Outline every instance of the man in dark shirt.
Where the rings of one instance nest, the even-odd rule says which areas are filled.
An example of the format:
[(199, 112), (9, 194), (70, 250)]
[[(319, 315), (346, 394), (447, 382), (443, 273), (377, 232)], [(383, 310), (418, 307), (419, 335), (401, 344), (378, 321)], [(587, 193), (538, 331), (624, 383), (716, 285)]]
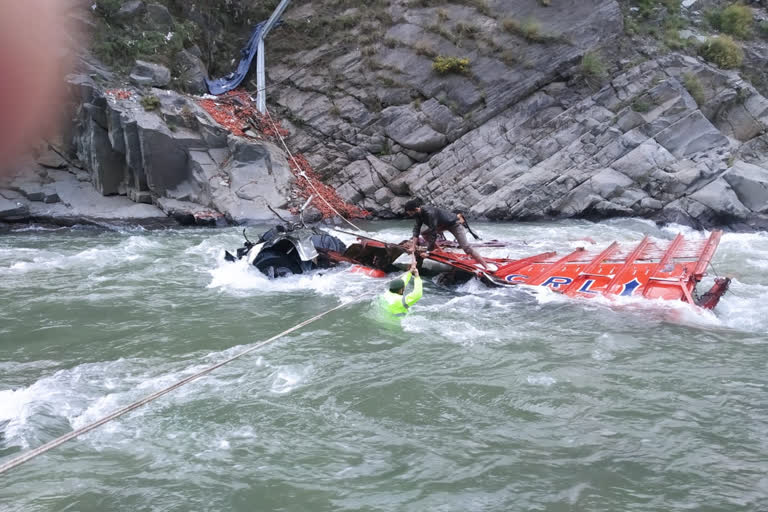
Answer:
[(475, 249), (471, 248), (467, 240), (466, 232), (458, 216), (450, 211), (445, 209), (424, 205), (420, 199), (414, 198), (405, 203), (404, 208), (407, 215), (416, 219), (416, 223), (414, 227), (410, 254), (414, 254), (421, 231), (422, 225), (426, 225), (429, 229), (424, 231), (423, 235), (428, 244), (428, 250), (434, 250), (438, 233), (445, 231), (451, 232), (464, 252), (471, 256), (487, 270), (488, 266), (483, 258)]

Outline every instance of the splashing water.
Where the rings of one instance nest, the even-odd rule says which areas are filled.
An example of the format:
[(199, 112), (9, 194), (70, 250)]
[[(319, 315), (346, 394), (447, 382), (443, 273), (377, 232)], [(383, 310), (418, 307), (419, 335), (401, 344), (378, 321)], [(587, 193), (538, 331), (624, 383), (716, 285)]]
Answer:
[[(720, 275), (733, 275), (732, 290), (712, 313), (685, 304), (632, 298), (576, 300), (536, 287), (489, 289), (474, 280), (450, 290), (425, 279), (425, 296), (403, 320), (383, 317), (373, 296), (388, 283), (338, 268), (271, 281), (244, 262), (225, 263), (222, 251), (240, 246), (238, 230), (105, 231), (28, 228), (0, 237), (0, 448), (0, 462), (92, 421), (338, 304), (367, 293), (371, 297), (337, 312), (3, 476), (0, 510), (448, 510), (759, 510), (768, 508), (766, 375), (768, 234), (724, 234), (712, 265)], [(692, 237), (707, 236), (679, 226), (660, 228), (647, 221), (620, 219), (598, 223), (576, 221), (539, 224), (479, 224), (473, 227), (486, 239), (509, 240), (510, 246), (486, 251), (491, 256), (515, 258), (550, 250), (564, 252), (589, 243), (635, 242), (645, 234), (670, 240), (679, 230)], [(367, 223), (371, 235), (395, 243), (409, 237), (410, 223)]]

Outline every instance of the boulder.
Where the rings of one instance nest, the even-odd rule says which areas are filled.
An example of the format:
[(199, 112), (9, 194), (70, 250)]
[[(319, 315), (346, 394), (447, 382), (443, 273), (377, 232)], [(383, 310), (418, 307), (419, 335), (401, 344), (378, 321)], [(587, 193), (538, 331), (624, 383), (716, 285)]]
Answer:
[(93, 185), (97, 191), (104, 195), (112, 195), (120, 193), (125, 174), (125, 160), (124, 156), (114, 151), (110, 142), (107, 130), (100, 125), (89, 113), (84, 121), (82, 134), (77, 138), (78, 144), (78, 157), (90, 172)]
[(224, 216), (220, 213), (204, 207), (196, 203), (167, 198), (158, 198), (155, 203), (165, 214), (174, 219), (182, 225), (188, 226), (193, 225), (213, 226), (223, 224), (224, 220)]
[(130, 0), (123, 3), (115, 16), (117, 22), (123, 25), (128, 25), (134, 22), (138, 18), (146, 13), (146, 7), (143, 1), (137, 0)]
[(188, 50), (183, 50), (176, 55), (176, 67), (179, 73), (178, 77), (183, 91), (193, 94), (204, 94), (208, 92), (206, 81), (208, 77), (207, 69), (201, 59)]
[(37, 163), (47, 168), (54, 169), (61, 169), (67, 167), (68, 163), (57, 153), (50, 149), (44, 153), (36, 159)]
[(29, 216), (29, 207), (22, 202), (9, 200), (2, 197), (0, 197), (0, 221), (15, 221), (24, 219)]
[[(725, 179), (718, 178), (689, 196), (694, 203), (688, 208), (688, 213), (695, 219), (705, 221), (718, 221), (721, 223), (726, 223), (736, 219), (745, 219), (749, 216), (750, 212), (741, 202), (731, 187)], [(709, 209), (709, 212), (702, 209), (701, 206)]]
[(210, 179), (212, 205), (230, 220), (236, 223), (270, 219), (274, 216), (266, 207), (282, 208), (287, 205), (289, 194), (294, 181), (289, 165), (279, 148), (270, 143), (261, 141), (251, 141), (242, 137), (230, 136), (229, 146), (232, 157), (221, 170), (223, 177)]
[(705, 117), (701, 111), (696, 110), (686, 117), (668, 127), (655, 137), (656, 141), (673, 155), (678, 158), (685, 157), (706, 150), (729, 145), (728, 139)]
[(409, 157), (403, 153), (397, 153), (394, 157), (391, 162), (393, 166), (401, 171), (405, 171), (413, 164), (413, 160)]
[(174, 189), (181, 183), (188, 178), (187, 153), (184, 147), (177, 143), (173, 135), (159, 117), (153, 113), (136, 113), (137, 127), (142, 160), (142, 165), (148, 189), (157, 195), (163, 196), (169, 190)]
[(761, 213), (768, 213), (768, 169), (740, 161), (738, 161), (722, 176), (731, 187), (741, 202), (748, 208), (754, 212)]
[(403, 147), (421, 153), (431, 153), (442, 148), (447, 142), (445, 135), (439, 133), (427, 124), (426, 116), (417, 114), (408, 106), (390, 107), (381, 112), (386, 126), (385, 130), (387, 135)]
[(162, 4), (153, 3), (146, 6), (146, 16), (145, 18), (148, 24), (154, 28), (160, 30), (169, 31), (173, 28), (174, 22), (173, 18), (168, 9)]
[(142, 86), (165, 87), (170, 83), (171, 77), (170, 70), (165, 66), (140, 60), (136, 60), (130, 75), (130, 79), (134, 84)]

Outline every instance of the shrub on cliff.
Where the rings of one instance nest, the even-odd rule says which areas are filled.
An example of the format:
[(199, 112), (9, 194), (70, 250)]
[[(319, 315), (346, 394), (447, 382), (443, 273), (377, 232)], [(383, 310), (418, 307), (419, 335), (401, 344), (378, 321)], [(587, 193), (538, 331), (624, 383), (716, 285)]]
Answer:
[(433, 70), (440, 74), (448, 74), (452, 73), (467, 74), (469, 73), (470, 60), (467, 58), (452, 57), (444, 56), (437, 56), (434, 60), (432, 66)]
[(105, 19), (110, 22), (114, 20), (115, 16), (121, 7), (121, 0), (97, 0), (93, 5), (92, 9), (99, 15)]
[(580, 67), (582, 74), (587, 81), (588, 82), (600, 82), (606, 75), (607, 69), (600, 55), (594, 52), (588, 52), (583, 55)]
[(140, 102), (143, 107), (144, 107), (145, 111), (151, 111), (155, 110), (160, 107), (161, 103), (158, 97), (154, 95), (147, 95), (142, 98)]
[(667, 12), (672, 14), (679, 13), (680, 9), (681, 0), (636, 0), (635, 4), (639, 15), (644, 18), (649, 18), (657, 12), (657, 10), (663, 9)]
[(716, 19), (719, 21), (719, 29), (726, 33), (739, 38), (746, 38), (750, 36), (752, 31), (753, 15), (752, 11), (748, 6), (733, 4), (723, 10)]
[(512, 18), (507, 18), (502, 21), (502, 26), (506, 31), (524, 38), (529, 41), (536, 42), (543, 40), (546, 36), (541, 33), (541, 28), (538, 22), (534, 19), (530, 18), (521, 23)]
[(759, 34), (764, 38), (768, 39), (768, 21), (764, 21), (759, 24), (758, 29), (759, 27)]
[(706, 59), (714, 63), (721, 68), (727, 69), (740, 67), (743, 61), (744, 53), (741, 47), (731, 37), (723, 35), (718, 37), (708, 39), (700, 48), (700, 54)]
[(704, 103), (705, 99), (704, 89), (700, 81), (696, 75), (692, 73), (685, 73), (683, 76), (683, 81), (684, 85), (689, 93), (693, 98), (699, 106)]

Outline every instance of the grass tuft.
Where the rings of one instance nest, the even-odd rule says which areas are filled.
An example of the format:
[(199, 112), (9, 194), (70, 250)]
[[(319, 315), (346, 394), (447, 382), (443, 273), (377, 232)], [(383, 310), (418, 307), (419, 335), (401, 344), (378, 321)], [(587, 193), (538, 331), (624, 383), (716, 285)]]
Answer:
[(470, 69), (470, 62), (469, 58), (464, 58), (444, 56), (437, 56), (433, 61), (432, 69), (439, 74), (450, 74), (454, 73), (461, 74), (468, 74)]
[(725, 69), (737, 68), (741, 66), (745, 54), (739, 44), (734, 41), (731, 37), (724, 35), (708, 39), (699, 49), (700, 54), (706, 59)]

